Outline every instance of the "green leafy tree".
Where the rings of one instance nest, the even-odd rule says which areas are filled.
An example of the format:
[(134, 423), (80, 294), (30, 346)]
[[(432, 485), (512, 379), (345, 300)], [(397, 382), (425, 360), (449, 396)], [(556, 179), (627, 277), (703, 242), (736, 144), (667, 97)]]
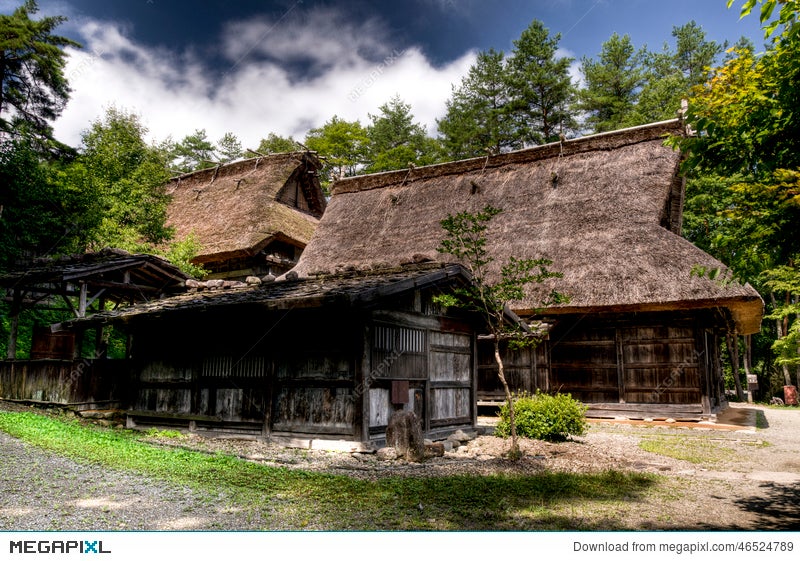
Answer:
[(447, 157), (454, 160), (485, 155), (488, 151), (495, 154), (522, 147), (522, 143), (518, 136), (511, 109), (512, 94), (503, 52), (491, 50), (479, 53), (476, 61), (446, 104), (447, 114), (437, 122), (438, 128), (443, 137), (443, 147)]
[(569, 66), (573, 59), (556, 56), (560, 35), (550, 36), (548, 29), (539, 20), (534, 20), (514, 43), (514, 47), (508, 61), (509, 83), (514, 94), (512, 106), (519, 137), (525, 144), (540, 144), (558, 140), (560, 135), (565, 135), (578, 128), (570, 109), (575, 92), (569, 73)]
[(217, 142), (216, 147), (216, 152), (219, 156), (217, 160), (221, 163), (228, 163), (243, 157), (243, 151), (241, 143), (234, 133), (230, 132), (226, 132)]
[(299, 147), (296, 141), (291, 137), (283, 137), (271, 132), (267, 137), (261, 140), (256, 151), (262, 154), (267, 154), (291, 152), (297, 151)]
[(20, 259), (56, 253), (69, 248), (71, 232), (75, 229), (73, 223), (74, 215), (66, 211), (64, 203), (67, 196), (47, 166), (29, 144), (18, 140), (9, 140), (0, 144), (0, 238), (0, 271), (11, 270)]
[[(501, 267), (499, 279), (494, 280), (488, 269), (495, 259), (486, 250), (488, 224), (501, 210), (487, 205), (482, 211), (476, 213), (462, 212), (455, 215), (449, 215), (440, 223), (446, 234), (438, 250), (442, 253), (451, 255), (468, 269), (472, 277), (472, 285), (436, 297), (437, 303), (450, 307), (458, 307), (478, 313), (485, 322), (494, 345), (494, 355), (498, 368), (498, 376), (504, 389), (508, 406), (511, 441), (511, 447), (508, 454), (511, 459), (519, 459), (520, 455), (514, 412), (514, 398), (504, 374), (504, 366), (501, 353), (501, 341), (508, 341), (511, 346), (535, 345), (540, 340), (519, 322), (509, 320), (509, 303), (525, 299), (527, 288), (551, 278), (560, 278), (563, 274), (547, 270), (552, 261), (545, 259), (517, 259), (513, 257)], [(563, 294), (553, 291), (539, 306), (544, 307), (568, 300)]]
[[(697, 135), (672, 140), (688, 154), (686, 165), (695, 175), (717, 174), (731, 179), (727, 188), (714, 204), (718, 218), (727, 227), (717, 235), (725, 234), (722, 245), (728, 248), (729, 263), (737, 275), (753, 283), (761, 292), (771, 309), (768, 318), (776, 319), (774, 335), (785, 382), (789, 383), (791, 358), (786, 354), (791, 347), (792, 303), (796, 298), (791, 288), (794, 284), (790, 278), (800, 259), (800, 239), (797, 235), (797, 225), (800, 221), (800, 123), (797, 110), (800, 105), (800, 94), (796, 86), (800, 77), (800, 36), (795, 33), (796, 19), (786, 15), (783, 30), (766, 52), (757, 58), (750, 50), (738, 51), (713, 72), (707, 83), (694, 89), (686, 119)], [(769, 1), (762, 3), (762, 20), (769, 35), (778, 28), (769, 21)], [(754, 8), (755, 2), (745, 2), (745, 8)]]
[(688, 97), (692, 88), (706, 82), (716, 60), (726, 47), (706, 38), (705, 32), (694, 20), (684, 25), (673, 27), (672, 35), (675, 40), (674, 51), (666, 43), (662, 51), (657, 53), (647, 53), (645, 80), (639, 96), (634, 125), (674, 118), (681, 105), (681, 100)]
[(96, 218), (97, 225), (88, 244), (90, 250), (108, 246), (137, 251), (151, 250), (170, 239), (173, 232), (165, 226), (168, 197), (163, 188), (169, 177), (167, 166), (169, 155), (144, 141), (147, 130), (138, 116), (111, 107), (102, 119), (95, 120), (82, 136), (82, 151), (66, 178), (78, 181), (74, 188), (93, 193), (99, 204), (99, 214)]
[[(759, 15), (762, 26), (765, 32), (765, 38), (770, 38), (780, 27), (784, 30), (780, 35), (785, 35), (788, 40), (795, 40), (800, 29), (800, 0), (744, 0), (740, 13), (742, 18), (749, 15), (756, 6), (760, 6)], [(775, 9), (779, 3), (781, 7), (776, 18), (772, 19)], [(736, 0), (728, 0), (727, 5), (729, 9), (734, 4)]]
[(368, 146), (370, 140), (366, 129), (357, 121), (347, 121), (334, 116), (321, 127), (311, 129), (305, 139), (305, 143), (308, 148), (316, 152), (323, 158), (325, 163), (322, 173), (322, 184), (325, 189), (335, 180), (356, 174), (365, 166)]
[(203, 248), (193, 233), (190, 233), (182, 239), (174, 241), (169, 245), (163, 255), (168, 261), (179, 268), (184, 272), (196, 278), (203, 278), (210, 272), (201, 266), (203, 265), (196, 265), (191, 260), (198, 255)]
[(368, 146), (366, 157), (368, 164), (366, 171), (370, 173), (407, 168), (411, 165), (416, 166), (434, 163), (439, 160), (439, 146), (435, 140), (427, 136), (424, 126), (415, 122), (410, 105), (402, 101), (399, 96), (395, 96), (388, 102), (379, 107), (380, 114), (370, 115), (371, 123), (367, 128)]
[(67, 20), (62, 16), (52, 16), (33, 21), (30, 16), (39, 11), (35, 0), (27, 0), (10, 15), (0, 15), (0, 79), (2, 83), (0, 90), (0, 132), (25, 132), (47, 143), (53, 139), (50, 122), (59, 116), (69, 97), (70, 89), (64, 71), (66, 60), (65, 47), (81, 47), (78, 43), (67, 38), (53, 34), (54, 29)]
[(188, 135), (175, 145), (172, 157), (176, 169), (184, 173), (215, 166), (216, 159), (214, 146), (208, 139), (205, 129), (198, 129), (193, 133)]
[(620, 36), (615, 33), (604, 43), (598, 60), (584, 57), (581, 62), (581, 70), (583, 74), (585, 86), (579, 93), (578, 108), (588, 113), (584, 123), (595, 132), (601, 132), (619, 129), (632, 124), (634, 119), (634, 113), (639, 93), (645, 79), (643, 64), (644, 50), (636, 51), (628, 35)]

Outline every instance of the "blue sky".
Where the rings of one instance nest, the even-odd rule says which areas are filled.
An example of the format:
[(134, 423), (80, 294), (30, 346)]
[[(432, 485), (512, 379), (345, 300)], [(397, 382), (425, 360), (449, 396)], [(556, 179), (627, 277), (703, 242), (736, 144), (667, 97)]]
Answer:
[[(513, 42), (533, 19), (540, 19), (553, 34), (561, 33), (560, 54), (576, 59), (571, 72), (579, 79), (578, 59), (595, 56), (613, 32), (630, 35), (634, 45), (657, 49), (672, 41), (671, 28), (695, 20), (711, 40), (735, 42), (742, 34), (762, 45), (757, 16), (739, 20), (738, 5), (728, 11), (725, 0), (400, 0), (392, 2), (357, 0), (338, 1), (296, 0), (275, 1), (171, 0), (39, 0), (41, 14), (65, 14), (70, 20), (58, 31), (79, 40), (85, 48), (71, 52), (67, 73), (74, 91), (70, 102), (55, 127), (57, 137), (75, 146), (81, 132), (111, 104), (140, 114), (155, 141), (171, 135), (176, 140), (202, 127), (214, 141), (230, 130), (239, 136), (245, 147), (253, 147), (270, 132), (302, 138), (309, 128), (319, 126), (334, 115), (367, 123), (380, 105), (396, 94), (412, 105), (416, 118), (435, 134), (435, 120), (443, 115), (453, 84), (458, 84), (481, 49), (511, 50)], [(9, 13), (21, 0), (0, 0), (0, 12)]]

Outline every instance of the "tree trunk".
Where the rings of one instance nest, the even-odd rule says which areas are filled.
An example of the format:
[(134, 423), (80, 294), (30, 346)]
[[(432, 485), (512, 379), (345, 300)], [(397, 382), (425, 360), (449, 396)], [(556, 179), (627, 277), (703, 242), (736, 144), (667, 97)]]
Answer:
[[(777, 339), (780, 340), (787, 334), (783, 328), (784, 325), (782, 319), (776, 319)], [(791, 385), (791, 374), (788, 365), (783, 362), (782, 367), (785, 383), (785, 385)], [(777, 307), (775, 295), (774, 293), (770, 293), (771, 300), (773, 305), (773, 310)]]
[(509, 420), (511, 435), (511, 447), (508, 453), (509, 459), (516, 460), (520, 459), (521, 455), (519, 447), (516, 427), (513, 397), (504, 374), (504, 367), (500, 352), (500, 338), (495, 335), (494, 344), (494, 353), (496, 362), (498, 366), (498, 376), (503, 386), (508, 406), (509, 414)]
[(739, 357), (738, 334), (734, 331), (732, 336), (730, 333), (726, 334), (726, 340), (730, 357), (733, 377), (738, 398), (740, 401), (744, 401), (745, 397), (743, 391), (740, 378), (739, 365)]
[(752, 357), (751, 346), (751, 335), (744, 335), (743, 338), (744, 345), (743, 362), (748, 390), (748, 394), (749, 396), (750, 388), (751, 364)]

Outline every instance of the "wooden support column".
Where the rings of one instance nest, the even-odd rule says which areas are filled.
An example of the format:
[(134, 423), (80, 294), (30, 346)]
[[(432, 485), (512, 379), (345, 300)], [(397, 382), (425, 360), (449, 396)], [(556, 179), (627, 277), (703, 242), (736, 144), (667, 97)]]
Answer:
[(87, 304), (88, 286), (85, 282), (81, 282), (80, 284), (79, 305), (76, 314), (78, 318), (84, 318), (86, 315)]
[[(107, 354), (107, 347), (103, 336), (104, 334), (104, 326), (101, 324), (97, 324), (95, 336), (95, 358), (105, 357)], [(98, 301), (98, 311), (101, 312), (105, 309), (105, 299), (101, 297)]]
[(615, 330), (615, 345), (617, 361), (617, 372), (618, 390), (619, 394), (618, 399), (618, 403), (625, 403), (625, 388), (624, 379), (625, 373), (623, 344), (621, 328), (617, 327)]
[(10, 330), (7, 349), (7, 358), (13, 361), (16, 357), (16, 353), (18, 333), (19, 323), (19, 317), (22, 307), (22, 294), (19, 288), (12, 289), (13, 290), (10, 314)]

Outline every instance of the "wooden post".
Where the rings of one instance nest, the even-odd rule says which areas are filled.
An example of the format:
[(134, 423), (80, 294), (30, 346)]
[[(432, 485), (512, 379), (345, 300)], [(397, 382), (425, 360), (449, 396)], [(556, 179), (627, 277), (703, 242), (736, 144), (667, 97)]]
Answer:
[(16, 351), (18, 334), (19, 320), (19, 316), (21, 312), (22, 304), (22, 295), (19, 288), (15, 288), (13, 291), (10, 315), (10, 330), (7, 351), (7, 358), (13, 361), (16, 357)]
[(617, 368), (618, 390), (619, 394), (618, 399), (618, 403), (626, 403), (625, 397), (624, 370), (624, 355), (621, 329), (618, 325), (615, 329), (615, 346), (617, 361)]
[(78, 318), (83, 318), (86, 314), (87, 303), (88, 285), (84, 282), (80, 282), (80, 289), (79, 302), (78, 309), (76, 314)]
[[(104, 328), (102, 324), (97, 324), (95, 336), (95, 358), (106, 357), (107, 351), (106, 345), (103, 337), (104, 333)], [(105, 298), (100, 298), (98, 302), (98, 312), (102, 312), (105, 308)]]

